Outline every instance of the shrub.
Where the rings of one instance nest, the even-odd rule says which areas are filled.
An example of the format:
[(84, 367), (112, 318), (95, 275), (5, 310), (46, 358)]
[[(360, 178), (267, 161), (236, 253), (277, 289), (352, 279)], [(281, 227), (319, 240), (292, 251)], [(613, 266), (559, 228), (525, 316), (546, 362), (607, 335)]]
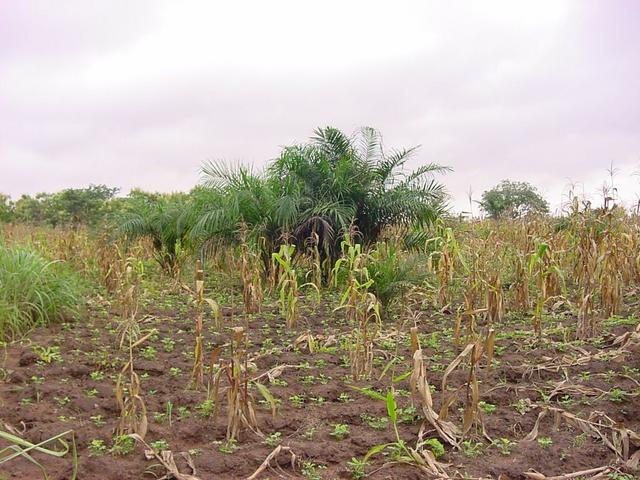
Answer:
[(427, 276), (417, 266), (420, 262), (414, 255), (404, 256), (399, 255), (398, 249), (392, 243), (379, 242), (370, 256), (370, 260), (367, 266), (369, 276), (374, 282), (370, 288), (384, 307), (383, 314), (388, 317), (388, 309), (409, 290), (422, 284)]

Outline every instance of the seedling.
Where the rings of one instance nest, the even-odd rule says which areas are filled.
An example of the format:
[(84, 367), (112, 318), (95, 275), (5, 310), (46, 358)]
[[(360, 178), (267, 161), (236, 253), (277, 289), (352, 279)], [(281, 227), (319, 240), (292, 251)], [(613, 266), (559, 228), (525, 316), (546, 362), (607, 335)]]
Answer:
[(497, 408), (496, 405), (483, 401), (478, 402), (478, 407), (488, 414), (491, 414), (495, 412)]
[(629, 474), (620, 473), (618, 472), (613, 472), (607, 475), (610, 480), (634, 480), (635, 477)]
[(377, 430), (383, 430), (387, 428), (389, 421), (387, 417), (377, 417), (371, 416), (363, 412), (360, 416), (363, 421), (370, 427)]
[(530, 401), (527, 401), (530, 399), (520, 399), (516, 402), (517, 403), (513, 405), (515, 409), (520, 415), (524, 415), (531, 410)]
[(353, 401), (353, 400), (349, 394), (345, 392), (342, 392), (338, 397), (338, 401), (345, 403)]
[(428, 447), (434, 455), (435, 458), (437, 459), (445, 454), (445, 449), (442, 443), (438, 439), (434, 438), (430, 438), (421, 443), (423, 447)]
[(282, 435), (281, 432), (275, 432), (265, 437), (263, 443), (271, 447), (275, 447), (280, 444)]
[(515, 445), (515, 443), (506, 438), (502, 438), (493, 440), (492, 445), (498, 449), (502, 455), (507, 456), (511, 455), (512, 449)]
[(235, 439), (229, 439), (219, 445), (218, 449), (221, 453), (232, 454), (239, 448)]
[(329, 433), (330, 435), (338, 440), (342, 440), (343, 439), (349, 435), (350, 431), (349, 425), (345, 424), (332, 424), (333, 430)]
[(303, 377), (302, 376), (301, 383), (307, 385), (311, 385), (315, 383), (315, 377), (312, 375), (308, 375)]
[(483, 445), (481, 442), (470, 440), (466, 440), (461, 443), (462, 450), (465, 456), (470, 457), (475, 457), (480, 455)]
[(615, 388), (610, 391), (609, 396), (610, 401), (617, 403), (620, 403), (625, 401), (628, 394), (627, 392), (619, 388)]
[(206, 399), (198, 405), (197, 404), (196, 409), (199, 415), (205, 418), (208, 418), (212, 416), (215, 410), (215, 402), (211, 399)]
[(420, 420), (421, 416), (419, 415), (415, 406), (410, 406), (398, 409), (398, 417), (401, 423), (411, 424), (415, 423)]
[(310, 480), (321, 480), (322, 478), (320, 472), (321, 470), (326, 469), (326, 466), (320, 465), (310, 462), (304, 462), (301, 471), (302, 475), (306, 478)]
[(54, 397), (54, 399), (58, 404), (58, 405), (62, 407), (65, 406), (70, 403), (70, 398), (67, 396), (63, 397)]
[(98, 439), (92, 439), (89, 443), (88, 447), (87, 447), (90, 451), (92, 456), (97, 455), (101, 455), (105, 454), (108, 450), (105, 444), (104, 440)]
[(59, 346), (46, 346), (48, 347), (40, 346), (34, 346), (32, 349), (34, 353), (38, 356), (39, 360), (47, 364), (51, 364), (53, 362), (61, 362), (62, 358)]
[(150, 445), (154, 451), (158, 453), (169, 449), (169, 445), (167, 441), (163, 439), (158, 440), (150, 443)]
[(573, 404), (574, 402), (573, 398), (569, 395), (563, 395), (559, 398), (558, 403), (559, 403), (565, 407), (567, 407)]
[(161, 342), (163, 346), (163, 350), (166, 352), (173, 352), (175, 348), (175, 342), (173, 339), (169, 338), (163, 338)]
[(537, 439), (538, 444), (543, 448), (547, 448), (551, 446), (553, 444), (553, 440), (549, 437), (541, 437)]
[(153, 416), (154, 417), (154, 421), (161, 424), (166, 422), (167, 420), (167, 418), (166, 413), (162, 412), (155, 412)]
[(303, 433), (303, 437), (308, 440), (312, 440), (314, 436), (317, 429), (316, 427), (312, 426), (305, 429), (305, 431)]
[(575, 436), (573, 443), (574, 447), (579, 448), (581, 448), (585, 444), (588, 437), (586, 433), (582, 433)]
[(94, 415), (96, 416), (91, 416), (90, 419), (93, 422), (96, 427), (101, 427), (105, 425), (106, 423), (103, 416), (101, 415)]
[(98, 391), (96, 388), (92, 388), (85, 391), (87, 397), (92, 398), (96, 397), (98, 393)]
[(133, 452), (135, 443), (132, 437), (128, 435), (117, 435), (113, 437), (113, 443), (110, 452), (114, 455), (119, 456), (123, 456)]
[(305, 400), (305, 396), (303, 395), (297, 394), (292, 396), (291, 397), (290, 395), (289, 400), (294, 407), (297, 408), (301, 408), (304, 406)]
[(368, 465), (368, 461), (354, 457), (352, 457), (351, 461), (347, 462), (347, 466), (350, 472), (353, 479), (357, 480), (365, 478), (366, 474), (366, 466)]
[(144, 358), (148, 360), (152, 360), (156, 358), (157, 352), (157, 351), (153, 346), (149, 345), (141, 349), (141, 353)]

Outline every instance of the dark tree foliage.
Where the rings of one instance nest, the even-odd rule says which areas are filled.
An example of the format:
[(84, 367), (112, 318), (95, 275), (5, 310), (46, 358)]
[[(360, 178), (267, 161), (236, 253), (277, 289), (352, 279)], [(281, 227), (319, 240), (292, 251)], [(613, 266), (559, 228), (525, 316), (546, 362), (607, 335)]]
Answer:
[(0, 223), (9, 222), (13, 219), (14, 213), (14, 205), (11, 201), (10, 197), (8, 195), (0, 193)]
[(179, 248), (185, 246), (190, 228), (190, 216), (191, 212), (190, 199), (187, 194), (159, 194), (144, 192), (140, 190), (133, 190), (126, 199), (122, 200), (120, 207), (122, 214), (118, 221), (118, 233), (131, 239), (142, 238), (149, 238), (152, 242), (155, 252), (156, 260), (166, 272), (174, 274), (178, 260)]
[(100, 221), (105, 212), (106, 203), (117, 193), (118, 189), (105, 186), (106, 185), (90, 185), (89, 187), (78, 189), (66, 189), (52, 196), (51, 199), (52, 217), (55, 222), (76, 225), (93, 225)]
[(64, 225), (87, 225), (91, 226), (99, 224), (108, 212), (108, 203), (119, 190), (103, 185), (91, 185), (87, 188), (71, 189), (66, 189), (53, 194), (39, 193), (32, 197), (28, 195), (23, 195), (14, 203), (12, 211), (12, 220), (27, 223), (45, 223), (53, 226)]
[(520, 182), (507, 180), (503, 180), (502, 182), (490, 190), (484, 192), (480, 204), (481, 208), (492, 218), (519, 218), (527, 215), (538, 214), (545, 214), (549, 212), (549, 206), (547, 202), (533, 186), (526, 182)]

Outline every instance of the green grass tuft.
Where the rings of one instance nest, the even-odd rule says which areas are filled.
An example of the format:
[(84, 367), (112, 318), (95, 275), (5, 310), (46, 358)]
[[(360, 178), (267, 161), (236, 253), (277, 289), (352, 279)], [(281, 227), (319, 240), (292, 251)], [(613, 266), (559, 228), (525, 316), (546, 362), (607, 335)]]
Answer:
[(48, 261), (33, 249), (24, 246), (10, 247), (0, 244), (0, 340), (11, 340), (21, 336), (36, 327), (63, 320), (77, 313), (81, 298), (81, 286), (78, 275), (61, 262)]

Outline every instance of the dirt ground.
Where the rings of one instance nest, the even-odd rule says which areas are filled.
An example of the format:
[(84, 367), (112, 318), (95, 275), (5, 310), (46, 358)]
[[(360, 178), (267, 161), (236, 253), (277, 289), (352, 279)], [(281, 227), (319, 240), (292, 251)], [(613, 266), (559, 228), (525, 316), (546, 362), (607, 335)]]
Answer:
[[(600, 412), (626, 428), (640, 433), (640, 354), (592, 357), (595, 353), (611, 351), (613, 337), (636, 327), (633, 321), (605, 322), (597, 345), (563, 341), (564, 327), (575, 322), (571, 317), (548, 319), (544, 342), (535, 342), (527, 319), (509, 319), (497, 327), (496, 357), (492, 365), (482, 364), (479, 375), (485, 437), (479, 425), (471, 431), (466, 447), (460, 452), (445, 444), (446, 452), (438, 460), (448, 465), (449, 475), (518, 479), (531, 468), (549, 476), (609, 465), (620, 465), (613, 450), (565, 421), (554, 426), (554, 414), (546, 415), (540, 422), (537, 440), (524, 441), (543, 408), (553, 407), (597, 423), (594, 412)], [(257, 376), (280, 364), (287, 366), (274, 382), (263, 381), (280, 404), (274, 419), (267, 404), (257, 403), (258, 427), (263, 434), (290, 448), (299, 460), (294, 468), (284, 453), (259, 478), (353, 478), (347, 464), (354, 457), (363, 457), (372, 446), (395, 441), (392, 425), (387, 421), (386, 405), (353, 389), (349, 385), (387, 390), (392, 376), (399, 376), (412, 369), (409, 336), (404, 335), (398, 352), (405, 358), (379, 380), (396, 349), (391, 333), (393, 322), (374, 350), (374, 370), (370, 382), (351, 382), (344, 352), (339, 346), (311, 354), (303, 345), (295, 349), (293, 341), (307, 330), (325, 339), (333, 335), (338, 343), (351, 331), (341, 312), (334, 312), (330, 302), (319, 305), (304, 301), (299, 327), (290, 333), (274, 306), (248, 318), (225, 309), (222, 328), (216, 329), (208, 319), (205, 325), (205, 347), (208, 352), (229, 340), (229, 326), (249, 324), (250, 354), (258, 354), (252, 376)], [(145, 458), (142, 445), (137, 444), (131, 453), (119, 456), (109, 453), (119, 413), (114, 394), (115, 380), (125, 356), (118, 348), (115, 315), (105, 306), (94, 304), (78, 322), (36, 331), (26, 340), (8, 347), (4, 361), (4, 379), (0, 384), (0, 422), (35, 443), (71, 429), (75, 432), (79, 463), (78, 479), (113, 480), (159, 478), (166, 473), (156, 460)], [(267, 443), (259, 434), (246, 430), (237, 445), (225, 445), (226, 419), (224, 404), (217, 419), (204, 416), (202, 405), (208, 393), (188, 389), (192, 364), (194, 315), (184, 298), (170, 294), (161, 302), (143, 308), (144, 328), (157, 328), (159, 334), (142, 346), (135, 363), (149, 415), (148, 443), (164, 439), (183, 473), (192, 473), (177, 452), (189, 452), (201, 480), (246, 478), (255, 471), (278, 442)], [(443, 372), (458, 353), (451, 340), (455, 315), (430, 311), (418, 323), (429, 383), (435, 387), (434, 398), (438, 410), (442, 397), (440, 388)], [(415, 446), (422, 423), (421, 409), (411, 394), (407, 379), (395, 383), (400, 411), (399, 435), (409, 445)], [(391, 456), (378, 455), (367, 465), (368, 479), (425, 478), (417, 468), (392, 462)], [(40, 471), (25, 459), (18, 458), (0, 466), (0, 479), (42, 479)], [(449, 377), (448, 385), (459, 389), (459, 400), (450, 407), (450, 420), (461, 426), (467, 374), (465, 363)], [(59, 460), (34, 453), (52, 479), (69, 479), (73, 468), (69, 456)], [(40, 360), (33, 346), (60, 346), (61, 359), (47, 363)], [(348, 433), (341, 440), (332, 435), (336, 424), (348, 424)], [(425, 439), (438, 437), (427, 425)], [(491, 444), (486, 437), (502, 443), (502, 448)], [(88, 448), (93, 443), (107, 448)], [(262, 397), (254, 390), (256, 402)], [(173, 406), (168, 416), (167, 402)]]

